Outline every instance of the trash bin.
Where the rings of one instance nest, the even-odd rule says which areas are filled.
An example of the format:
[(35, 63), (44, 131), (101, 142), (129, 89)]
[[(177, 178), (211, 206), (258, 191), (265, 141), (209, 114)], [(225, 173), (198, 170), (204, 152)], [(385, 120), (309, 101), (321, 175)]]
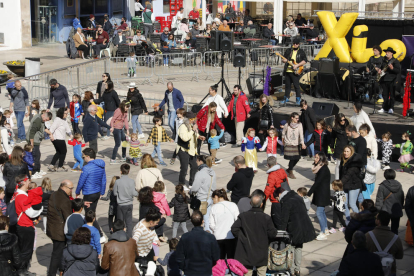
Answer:
[(40, 74), (40, 64), (41, 66), (40, 58), (25, 58), (25, 77), (35, 75)]

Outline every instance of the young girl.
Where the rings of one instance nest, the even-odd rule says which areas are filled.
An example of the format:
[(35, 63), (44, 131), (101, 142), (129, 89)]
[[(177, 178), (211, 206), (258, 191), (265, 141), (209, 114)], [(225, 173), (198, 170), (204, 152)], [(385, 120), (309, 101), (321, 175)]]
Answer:
[(260, 150), (260, 151), (264, 151), (267, 148), (266, 152), (268, 157), (272, 156), (277, 157), (277, 144), (279, 144), (282, 146), (283, 146), (282, 142), (278, 138), (278, 134), (276, 129), (274, 128), (272, 128), (267, 131), (269, 136), (266, 138), (264, 144)]
[(401, 156), (398, 160), (400, 163), (400, 169), (396, 170), (399, 172), (404, 172), (405, 168), (408, 172), (410, 168), (409, 161), (413, 160), (414, 158), (411, 154), (413, 150), (413, 145), (410, 140), (410, 134), (408, 130), (407, 132), (403, 133), (402, 138), (405, 142), (404, 144), (399, 144), (393, 145), (393, 147), (400, 148), (400, 152)]
[(186, 225), (186, 221), (190, 219), (189, 209), (188, 206), (189, 202), (189, 198), (187, 196), (184, 191), (184, 188), (182, 184), (178, 184), (175, 189), (175, 196), (171, 201), (169, 204), (170, 209), (171, 208), (175, 208), (174, 210), (173, 221), (173, 231), (172, 238), (176, 238), (178, 228), (180, 225), (184, 233), (188, 232)]
[(41, 215), (43, 215), (42, 216), (44, 231), (46, 234), (47, 217), (49, 201), (50, 197), (53, 192), (52, 187), (52, 183), (50, 178), (47, 177), (43, 179), (41, 186), (43, 192), (42, 199), (43, 211)]
[(125, 62), (127, 62), (128, 70), (128, 77), (136, 77), (136, 66), (137, 62), (138, 62), (134, 52), (130, 52), (129, 57), (125, 59)]
[(392, 152), (393, 144), (391, 139), (391, 133), (389, 132), (387, 132), (382, 135), (382, 141), (381, 139), (377, 139), (377, 142), (381, 143), (382, 151), (382, 161), (384, 166), (383, 169), (384, 171), (391, 168), (390, 167), (389, 164), (390, 164), (390, 160)]
[(78, 125), (79, 125), (80, 116), (84, 115), (83, 114), (83, 111), (81, 103), (81, 98), (78, 94), (74, 94), (72, 97), (72, 101), (70, 104), (70, 112), (71, 120), (73, 131), (74, 134), (78, 133), (82, 133), (81, 132)]
[[(82, 136), (80, 133), (76, 133), (73, 140), (68, 140), (68, 144), (73, 146), (73, 154), (77, 162), (75, 163), (73, 169), (72, 167), (72, 172), (81, 172), (83, 165), (84, 162), (82, 156), (82, 147), (85, 147), (85, 144), (82, 143)], [(79, 166), (79, 169), (76, 168)]]
[[(173, 136), (175, 143), (177, 143), (178, 139), (178, 130), (181, 125), (186, 114), (186, 112), (184, 108), (179, 108), (177, 110), (175, 122), (175, 126)], [(176, 150), (174, 150), (173, 155), (170, 161), (170, 164), (173, 165), (178, 154)]]
[(364, 180), (367, 189), (361, 193), (364, 199), (370, 199), (372, 193), (373, 193), (375, 186), (376, 179), (376, 175), (377, 171), (381, 168), (380, 163), (375, 157), (371, 150), (368, 147), (367, 152), (367, 163), (366, 172)]
[(318, 120), (316, 124), (316, 128), (312, 134), (311, 138), (309, 140), (305, 145), (308, 147), (313, 143), (314, 143), (314, 152), (315, 154), (321, 152), (327, 154), (328, 146), (330, 142), (329, 139), (328, 132), (324, 129), (326, 129), (326, 125), (325, 120), (321, 119), (319, 120)]
[(336, 228), (337, 220), (339, 220), (342, 226), (342, 227), (338, 229), (339, 231), (344, 232), (345, 230), (346, 224), (344, 218), (345, 207), (346, 197), (345, 193), (343, 190), (343, 184), (341, 180), (334, 180), (332, 183), (332, 189), (334, 190), (334, 194), (331, 198), (332, 204), (334, 208), (333, 213), (333, 224), (329, 232), (333, 234), (334, 233), (336, 233)]
[(154, 185), (153, 192), (153, 201), (156, 207), (157, 206), (160, 210), (161, 214), (164, 214), (170, 217), (171, 213), (165, 194), (163, 193), (165, 189), (165, 185), (164, 182), (160, 181), (156, 181)]
[(3, 114), (4, 117), (5, 115), (6, 119), (6, 121), (9, 125), (10, 123), (11, 128), (14, 128), (14, 123), (12, 119), (13, 118), (11, 118), (14, 113), (12, 114), (9, 110), (5, 110)]
[(39, 114), (40, 109), (40, 105), (38, 100), (33, 100), (31, 103), (29, 118), (29, 122), (31, 122), (33, 117), (38, 114)]
[(255, 131), (253, 128), (249, 128), (246, 133), (246, 137), (243, 137), (242, 140), (241, 151), (246, 154), (245, 155), (246, 166), (249, 167), (253, 168), (253, 169), (256, 174), (257, 170), (257, 154), (256, 147), (258, 151), (261, 147), (260, 143), (260, 139), (256, 136), (255, 135)]
[(113, 232), (113, 225), (116, 220), (117, 208), (117, 197), (114, 195), (113, 190), (116, 180), (120, 179), (120, 177), (118, 176), (114, 176), (111, 181), (106, 197), (102, 197), (101, 199), (105, 201), (110, 201), (108, 213), (108, 225), (111, 235)]
[(129, 161), (136, 166), (138, 166), (138, 158), (141, 158), (143, 154), (142, 153), (139, 147), (140, 143), (140, 142), (138, 139), (138, 134), (136, 133), (132, 133), (130, 136), (130, 138), (127, 138), (129, 146), (130, 146), (129, 153), (130, 157), (132, 157), (133, 158)]

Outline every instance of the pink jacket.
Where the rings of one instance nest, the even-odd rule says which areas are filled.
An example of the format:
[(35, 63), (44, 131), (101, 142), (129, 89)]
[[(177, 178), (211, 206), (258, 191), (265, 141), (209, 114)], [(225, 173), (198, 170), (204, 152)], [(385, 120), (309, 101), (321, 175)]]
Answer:
[[(234, 259), (227, 259), (227, 262), (229, 266), (231, 271), (237, 275), (242, 276), (248, 272), (248, 270), (238, 261)], [(220, 259), (213, 268), (212, 270), (213, 276), (224, 276), (226, 271), (227, 267), (225, 260)]]
[(170, 217), (171, 213), (166, 197), (164, 193), (154, 192), (153, 193), (153, 201), (156, 206), (160, 209), (161, 214), (164, 214)]

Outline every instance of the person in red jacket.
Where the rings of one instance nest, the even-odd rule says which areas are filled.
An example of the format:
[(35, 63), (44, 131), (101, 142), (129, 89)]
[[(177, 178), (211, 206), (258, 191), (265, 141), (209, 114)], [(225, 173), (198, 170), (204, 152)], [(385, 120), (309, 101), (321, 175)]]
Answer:
[(266, 186), (264, 192), (266, 196), (266, 200), (269, 199), (271, 203), (271, 217), (275, 227), (280, 230), (281, 220), (281, 205), (279, 202), (278, 197), (275, 197), (275, 190), (281, 187), (285, 190), (289, 191), (290, 189), (286, 172), (277, 164), (277, 160), (275, 156), (271, 156), (267, 158), (267, 164), (269, 169), (267, 171), (268, 177)]
[(231, 119), (235, 118), (234, 119), (236, 131), (236, 144), (231, 147), (241, 147), (241, 141), (244, 136), (243, 132), (245, 120), (250, 117), (250, 108), (249, 104), (248, 99), (245, 95), (241, 90), (241, 85), (235, 85), (234, 88), (232, 98), (228, 106), (228, 111), (231, 115)]
[[(218, 116), (216, 111), (217, 109), (217, 105), (215, 102), (211, 102), (208, 106), (206, 106), (200, 110), (197, 114), (197, 124), (199, 132), (200, 135), (206, 137), (206, 140), (208, 140), (210, 131), (211, 130), (215, 128), (216, 124), (218, 125), (220, 129), (225, 130), (225, 128)], [(198, 140), (197, 147), (197, 152), (199, 156), (200, 154), (200, 149), (202, 144), (202, 140)], [(210, 144), (208, 144), (209, 153), (210, 151)], [(215, 162), (217, 163), (217, 158)]]

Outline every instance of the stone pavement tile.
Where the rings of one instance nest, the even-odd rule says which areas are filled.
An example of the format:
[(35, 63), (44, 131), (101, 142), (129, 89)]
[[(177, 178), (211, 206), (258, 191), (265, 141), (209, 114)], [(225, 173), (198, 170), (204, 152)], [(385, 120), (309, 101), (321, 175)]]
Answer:
[(303, 246), (303, 252), (308, 252), (306, 253), (314, 252), (320, 249), (324, 248), (328, 246), (328, 247), (330, 246), (332, 242), (328, 240), (323, 241), (319, 241), (315, 240), (314, 241), (307, 243), (306, 242)]
[(325, 254), (310, 253), (303, 256), (302, 255), (302, 260), (301, 267), (313, 270), (319, 269), (339, 260), (340, 258), (333, 256), (330, 254), (325, 255)]
[[(319, 270), (316, 270), (306, 275), (320, 276), (330, 276), (332, 272), (327, 272)], [(303, 274), (305, 275), (307, 274)]]
[[(410, 246), (408, 246), (408, 248), (404, 250), (404, 256), (414, 256), (414, 247)], [(406, 244), (404, 240), (403, 242), (403, 245)]]
[(399, 269), (405, 271), (412, 271), (414, 276), (414, 264), (412, 256), (403, 256), (406, 257), (400, 260), (397, 260), (397, 269)]
[(326, 247), (313, 251), (314, 253), (319, 254), (335, 257), (342, 258), (343, 254), (345, 250), (345, 245), (334, 242), (335, 243), (333, 243)]
[(342, 259), (340, 259), (336, 261), (331, 263), (330, 264), (319, 269), (319, 271), (323, 271), (326, 272), (331, 273), (339, 268), (340, 264)]
[(403, 275), (410, 276), (414, 275), (414, 274), (413, 272), (409, 272), (397, 269), (397, 276)]

